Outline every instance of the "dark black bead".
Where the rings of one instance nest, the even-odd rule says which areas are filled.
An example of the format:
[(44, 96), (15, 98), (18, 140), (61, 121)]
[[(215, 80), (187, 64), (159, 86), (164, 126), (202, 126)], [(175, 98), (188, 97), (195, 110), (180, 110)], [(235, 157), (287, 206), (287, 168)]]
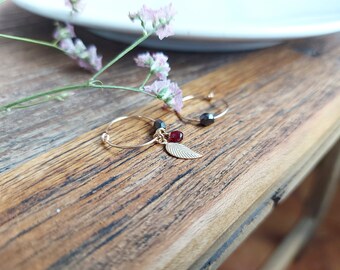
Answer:
[(156, 121), (155, 119), (154, 125), (154, 129), (156, 130), (160, 128), (166, 129), (166, 125), (165, 122), (161, 121), (163, 120), (158, 119)]
[(211, 113), (203, 113), (200, 117), (200, 125), (204, 126), (208, 126), (214, 123), (214, 115)]

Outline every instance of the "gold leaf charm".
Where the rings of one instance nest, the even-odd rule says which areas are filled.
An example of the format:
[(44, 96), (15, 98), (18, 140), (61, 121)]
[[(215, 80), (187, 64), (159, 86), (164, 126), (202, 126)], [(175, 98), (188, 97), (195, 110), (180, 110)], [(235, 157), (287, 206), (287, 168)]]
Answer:
[(166, 151), (171, 155), (178, 158), (185, 159), (194, 159), (202, 157), (202, 155), (181, 144), (177, 143), (167, 143), (165, 146)]

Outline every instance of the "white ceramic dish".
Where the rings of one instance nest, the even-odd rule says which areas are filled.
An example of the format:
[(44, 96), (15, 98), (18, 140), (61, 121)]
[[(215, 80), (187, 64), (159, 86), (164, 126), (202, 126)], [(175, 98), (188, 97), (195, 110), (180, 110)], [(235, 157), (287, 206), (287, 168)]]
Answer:
[[(340, 31), (340, 0), (235, 0), (186, 1), (180, 0), (171, 0), (178, 13), (175, 18), (174, 25), (176, 35), (163, 41), (151, 39), (143, 45), (154, 47), (180, 50), (213, 51), (228, 51), (253, 49), (271, 46), (283, 40), (319, 36)], [(127, 15), (131, 11), (136, 11), (144, 4), (157, 8), (170, 2), (162, 0), (138, 0), (128, 1), (106, 0), (84, 0), (85, 6), (82, 12), (71, 16), (69, 9), (65, 5), (65, 0), (12, 0), (19, 6), (34, 13), (56, 20), (68, 21), (76, 25), (84, 26), (104, 37), (127, 42), (133, 40), (141, 31), (139, 25), (130, 21)]]

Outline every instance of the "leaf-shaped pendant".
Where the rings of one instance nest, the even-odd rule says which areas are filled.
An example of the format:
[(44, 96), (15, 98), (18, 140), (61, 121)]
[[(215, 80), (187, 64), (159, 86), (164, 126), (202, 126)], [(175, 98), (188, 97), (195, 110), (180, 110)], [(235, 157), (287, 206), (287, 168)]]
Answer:
[(166, 151), (171, 155), (178, 158), (185, 159), (194, 159), (202, 157), (202, 155), (181, 144), (177, 143), (167, 143), (165, 146)]

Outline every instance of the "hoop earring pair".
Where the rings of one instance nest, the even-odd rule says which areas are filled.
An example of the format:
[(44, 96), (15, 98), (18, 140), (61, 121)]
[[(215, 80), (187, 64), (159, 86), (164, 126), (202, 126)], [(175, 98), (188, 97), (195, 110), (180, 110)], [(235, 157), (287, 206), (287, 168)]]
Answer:
[[(182, 159), (196, 159), (202, 157), (201, 154), (194, 151), (180, 143), (183, 139), (184, 136), (182, 132), (178, 130), (171, 131), (167, 131), (167, 126), (162, 120), (138, 115), (134, 115), (132, 116), (123, 116), (116, 118), (110, 122), (106, 130), (101, 136), (102, 142), (106, 145), (117, 148), (126, 149), (139, 148), (156, 144), (165, 145), (165, 149), (167, 153), (174, 157)], [(123, 120), (132, 118), (145, 121), (153, 127), (154, 132), (153, 139), (145, 143), (137, 145), (122, 145), (113, 143), (109, 134), (109, 131), (114, 124)], [(176, 112), (177, 116), (184, 122), (206, 126), (211, 125), (217, 119), (225, 115), (229, 109), (228, 103), (224, 102), (225, 106), (224, 110), (218, 114), (206, 113), (201, 114), (198, 118), (191, 118)], [(183, 98), (183, 102), (194, 99), (202, 99), (211, 103), (214, 96), (211, 92), (207, 97), (189, 95)]]

